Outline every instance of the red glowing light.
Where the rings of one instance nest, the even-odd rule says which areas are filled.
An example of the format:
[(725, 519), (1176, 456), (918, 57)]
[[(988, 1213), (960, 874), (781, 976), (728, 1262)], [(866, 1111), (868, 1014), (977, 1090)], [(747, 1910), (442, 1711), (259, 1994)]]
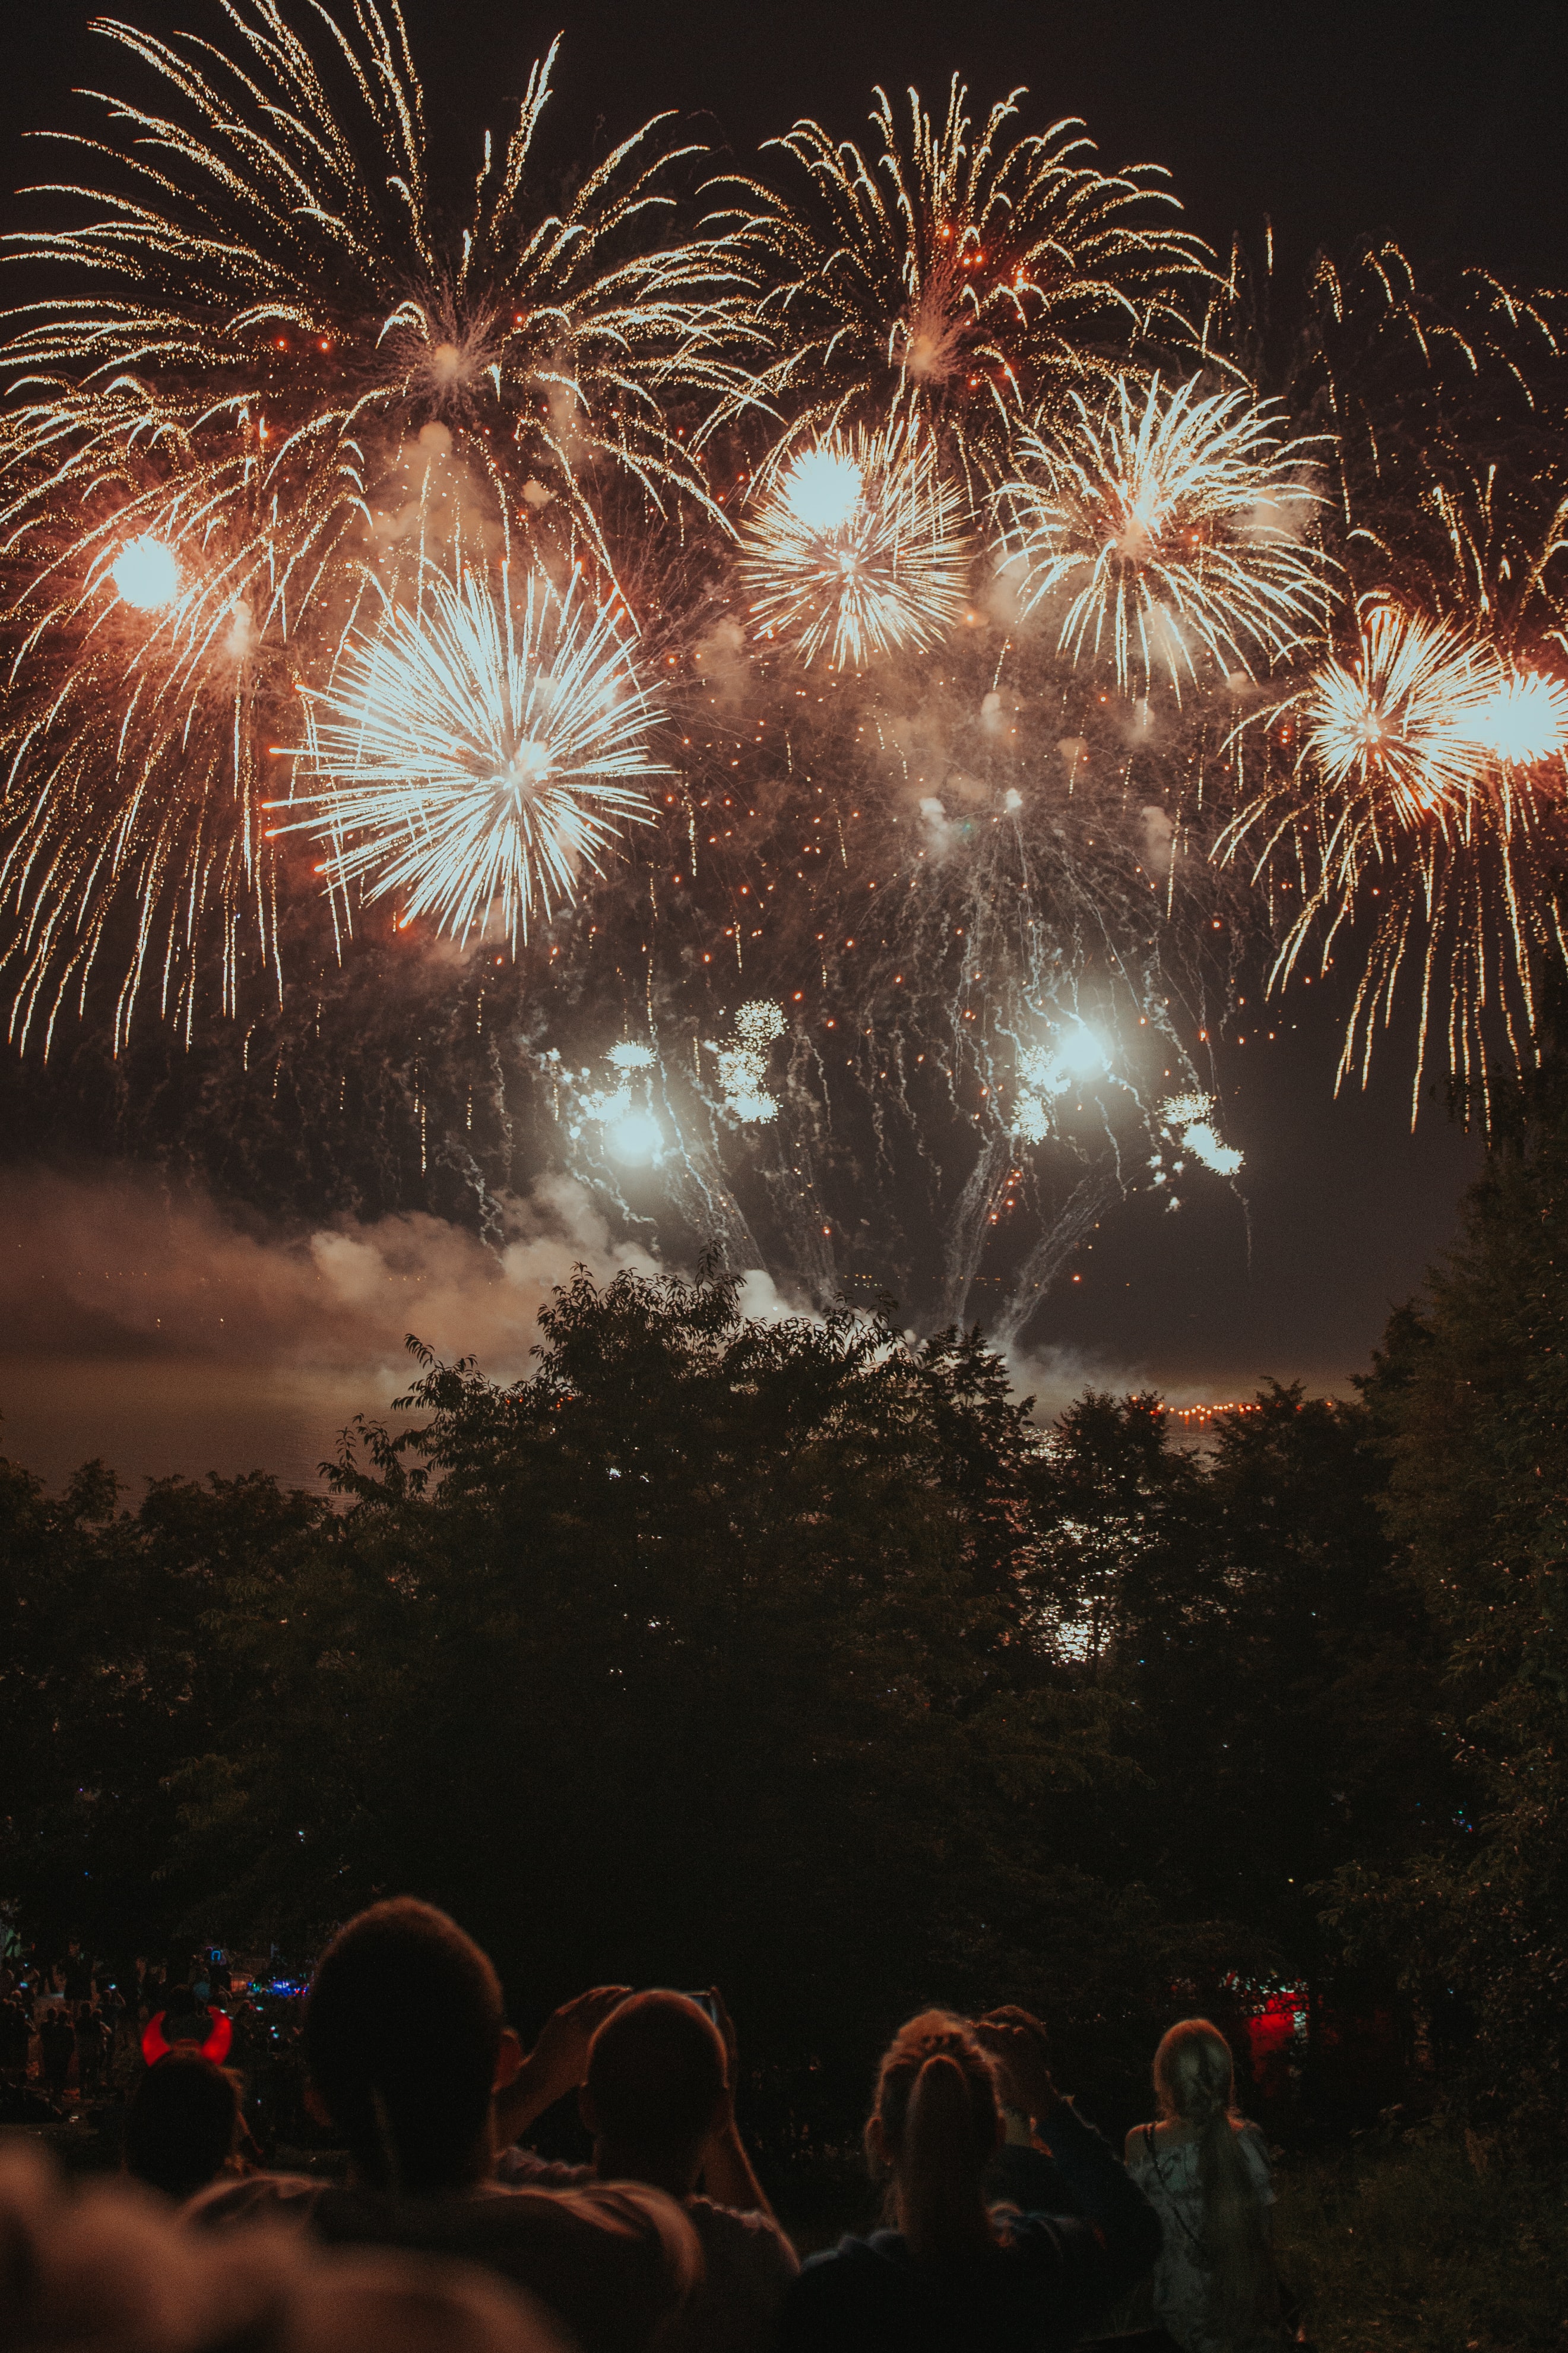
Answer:
[[(230, 2020), (221, 2012), (212, 2015), (211, 2030), (205, 2039), (196, 2047), (187, 2042), (184, 2047), (195, 2047), (201, 2057), (221, 2066), (232, 2044), (233, 2028)], [(144, 2061), (150, 2068), (169, 2054), (175, 2046), (170, 2043), (163, 2031), (166, 2011), (160, 2010), (150, 2021), (142, 2036), (141, 2046)]]

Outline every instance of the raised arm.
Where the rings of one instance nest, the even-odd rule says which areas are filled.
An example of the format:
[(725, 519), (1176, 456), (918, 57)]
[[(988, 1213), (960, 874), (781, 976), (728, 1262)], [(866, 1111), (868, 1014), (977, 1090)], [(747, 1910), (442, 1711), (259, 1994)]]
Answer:
[(1105, 2257), (1108, 2290), (1114, 2295), (1137, 2283), (1152, 2269), (1162, 2249), (1162, 2227), (1155, 2211), (1097, 2130), (1078, 2115), (1070, 2101), (1060, 2097), (1039, 2122), (1055, 2158), (1078, 2201), (1080, 2213), (1093, 2228)]
[(1143, 2277), (1156, 2261), (1162, 2243), (1161, 2224), (1153, 2209), (1103, 2139), (1058, 2091), (1046, 2064), (1043, 2036), (1018, 2024), (982, 2021), (976, 2035), (1000, 2062), (1051, 2153), (1076, 2201), (1081, 2220), (1075, 2232), (1072, 2217), (1058, 2218), (1066, 2262), (1087, 2289), (1114, 2296)]
[(776, 2221), (776, 2217), (755, 2173), (739, 2133), (734, 2112), (734, 2097), (738, 2077), (738, 2050), (734, 2028), (721, 1993), (716, 1986), (709, 1989), (717, 2011), (717, 2022), (727, 2051), (726, 2092), (723, 2113), (704, 2149), (701, 2180), (704, 2194), (715, 2202), (742, 2211), (754, 2211)]
[[(492, 2109), (496, 2144), (503, 2148), (520, 2137), (540, 2116), (584, 2081), (589, 2044), (598, 2027), (630, 1993), (629, 1986), (595, 1988), (560, 2006), (547, 2021), (531, 2052), (521, 2059), (508, 2078), (505, 2073), (495, 2088)], [(515, 2038), (510, 2038), (511, 2051), (517, 2052)]]

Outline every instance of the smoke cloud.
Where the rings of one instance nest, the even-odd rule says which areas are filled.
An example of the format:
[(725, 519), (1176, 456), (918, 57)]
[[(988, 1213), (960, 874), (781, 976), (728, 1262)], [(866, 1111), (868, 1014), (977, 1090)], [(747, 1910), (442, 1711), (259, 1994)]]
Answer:
[(476, 1354), (489, 1369), (510, 1376), (525, 1368), (539, 1308), (578, 1261), (601, 1277), (653, 1263), (638, 1251), (616, 1243), (583, 1188), (564, 1176), (543, 1182), (529, 1199), (508, 1205), (506, 1236), (496, 1252), (473, 1235), (424, 1213), (389, 1217), (369, 1225), (337, 1223), (295, 1238), (241, 1229), (203, 1196), (169, 1198), (135, 1175), (67, 1179), (38, 1173), (8, 1180), (8, 1221), (14, 1240), (0, 1271), (0, 1318), (14, 1350), (36, 1357), (191, 1357), (343, 1370), (398, 1362), (410, 1330), (443, 1354)]
[[(172, 1194), (143, 1171), (92, 1171), (68, 1176), (36, 1169), (7, 1173), (0, 1290), (0, 1451), (58, 1486), (80, 1462), (100, 1456), (134, 1493), (142, 1476), (272, 1470), (288, 1484), (315, 1484), (340, 1432), (358, 1414), (384, 1420), (415, 1374), (404, 1342), (412, 1332), (447, 1360), (471, 1355), (487, 1375), (502, 1382), (528, 1375), (541, 1307), (580, 1263), (604, 1282), (621, 1271), (660, 1271), (647, 1253), (614, 1240), (586, 1189), (563, 1175), (502, 1204), (503, 1230), (493, 1250), (469, 1231), (422, 1212), (357, 1223), (344, 1219), (292, 1235), (239, 1221), (203, 1192)], [(810, 1311), (755, 1268), (742, 1277), (741, 1311), (768, 1322)]]
[(6, 1176), (6, 1246), (0, 1252), (0, 1449), (55, 1482), (96, 1453), (125, 1475), (274, 1468), (291, 1482), (312, 1480), (338, 1430), (361, 1410), (381, 1416), (412, 1375), (404, 1339), (413, 1332), (446, 1358), (471, 1354), (489, 1376), (509, 1380), (528, 1372), (539, 1310), (579, 1261), (603, 1281), (624, 1268), (655, 1271), (647, 1255), (614, 1240), (584, 1188), (562, 1176), (504, 1205), (505, 1230), (493, 1251), (469, 1232), (418, 1212), (361, 1225), (343, 1220), (292, 1236), (237, 1223), (203, 1194), (168, 1195), (148, 1176), (129, 1172), (64, 1176), (37, 1169)]

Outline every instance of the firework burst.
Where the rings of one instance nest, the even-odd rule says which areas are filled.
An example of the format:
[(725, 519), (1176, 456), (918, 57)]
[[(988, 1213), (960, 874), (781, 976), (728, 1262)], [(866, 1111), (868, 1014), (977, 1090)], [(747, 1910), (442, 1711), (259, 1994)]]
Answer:
[(1310, 480), (1313, 444), (1283, 439), (1276, 415), (1240, 391), (1203, 395), (1195, 380), (1167, 389), (1156, 376), (1142, 388), (1120, 379), (1101, 409), (1093, 411), (1075, 394), (1063, 417), (1037, 417), (1015, 443), (1016, 475), (997, 493), (1026, 612), (1058, 595), (1068, 599), (1058, 642), (1070, 659), (1108, 659), (1123, 691), (1146, 692), (1154, 673), (1165, 672), (1179, 693), (1184, 677), (1197, 677), (1199, 653), (1226, 671), (1284, 655), (1321, 621), (1325, 607), (1322, 559), (1310, 531), (1318, 495)]
[(760, 634), (791, 643), (807, 664), (824, 652), (834, 669), (862, 669), (869, 659), (896, 649), (914, 650), (938, 644), (960, 617), (973, 552), (961, 494), (940, 472), (931, 438), (906, 417), (871, 436), (857, 428), (798, 449), (782, 471), (773, 473), (742, 534), (741, 571)]
[[(1368, 1076), (1375, 1040), (1407, 995), (1415, 1009), (1413, 1111), (1430, 1061), (1446, 1060), (1473, 1116), (1489, 1122), (1494, 1071), (1533, 1061), (1541, 979), (1563, 960), (1563, 797), (1568, 691), (1555, 675), (1568, 607), (1563, 367), (1568, 322), (1561, 294), (1515, 292), (1479, 269), (1420, 281), (1397, 247), (1384, 244), (1339, 266), (1319, 260), (1289, 393), (1298, 413), (1332, 415), (1338, 431), (1324, 459), (1334, 486), (1323, 515), (1352, 595), (1329, 658), (1234, 736), (1243, 805), (1216, 846), (1222, 857), (1247, 851), (1283, 923), (1276, 985), (1320, 955), (1355, 975), (1339, 1079)], [(1236, 343), (1232, 323), (1212, 322), (1221, 343)]]
[(1206, 248), (1161, 214), (1177, 205), (1152, 166), (1108, 175), (1092, 162), (1093, 149), (1076, 119), (1033, 135), (1016, 130), (1018, 90), (994, 107), (974, 137), (964, 88), (955, 76), (942, 121), (910, 90), (907, 130), (880, 90), (871, 118), (877, 142), (869, 155), (806, 119), (773, 145), (786, 161), (786, 193), (747, 180), (737, 230), (756, 271), (759, 321), (778, 353), (752, 395), (791, 416), (794, 435), (814, 438), (848, 419), (868, 423), (904, 396), (952, 438), (963, 471), (993, 480), (1003, 459), (1013, 409), (1114, 367), (1114, 357), (1152, 325), (1184, 336), (1177, 296), (1206, 270)]
[(732, 1036), (729, 1043), (707, 1043), (717, 1062), (719, 1083), (727, 1113), (738, 1123), (754, 1126), (766, 1124), (777, 1118), (780, 1104), (767, 1088), (769, 1048), (787, 1032), (789, 1024), (782, 1008), (770, 999), (754, 999), (742, 1004), (735, 1015)]
[(1503, 696), (1494, 662), (1451, 628), (1380, 603), (1365, 615), (1357, 647), (1346, 660), (1329, 659), (1296, 701), (1302, 721), (1305, 751), (1326, 787), (1368, 829), (1371, 842), (1381, 849), (1388, 827), (1409, 828), (1433, 818), (1440, 825), (1462, 811), (1475, 787), (1484, 736), (1502, 717)]
[(1561, 626), (1564, 612), (1563, 522), (1568, 513), (1568, 471), (1563, 465), (1564, 356), (1568, 352), (1568, 305), (1561, 293), (1515, 293), (1486, 271), (1469, 269), (1425, 284), (1398, 248), (1387, 243), (1339, 268), (1320, 258), (1289, 394), (1297, 414), (1332, 415), (1337, 434), (1323, 454), (1337, 479), (1331, 509), (1346, 525), (1342, 554), (1359, 595), (1378, 594), (1411, 609), (1442, 615), (1504, 647), (1531, 642), (1542, 624)]
[(405, 924), (423, 916), (460, 942), (492, 924), (510, 944), (578, 895), (585, 871), (596, 874), (626, 824), (649, 821), (655, 814), (640, 781), (667, 773), (652, 760), (645, 741), (656, 717), (635, 678), (626, 640), (609, 611), (594, 611), (579, 594), (579, 574), (563, 597), (540, 575), (531, 575), (515, 607), (506, 563), (496, 579), (458, 559), (454, 577), (427, 564), (412, 605), (388, 604), (379, 626), (349, 640), (331, 688), (309, 694), (305, 774), (317, 786), (294, 797), (308, 812), (279, 830), (313, 830), (330, 846), (325, 871), (332, 887), (402, 900)]
[(222, 1009), (236, 1011), (244, 935), (254, 961), (280, 987), (275, 873), (260, 835), (260, 771), (256, 744), (259, 681), (253, 606), (245, 596), (212, 593), (222, 555), (173, 494), (163, 501), (159, 533), (137, 532), (115, 517), (90, 526), (40, 573), (26, 575), (9, 612), (18, 636), (0, 689), (0, 741), (7, 765), (0, 799), (0, 902), (16, 917), (2, 957), (14, 977), (11, 1037), (48, 1040), (62, 1009), (84, 1009), (91, 974), (101, 957), (117, 975), (111, 1028), (118, 1051), (142, 989), (151, 980), (163, 1012), (190, 1034), (208, 950), (219, 972)]
[[(470, 204), (433, 192), (418, 86), (395, 0), (225, 0), (218, 46), (109, 27), (139, 79), (69, 171), (63, 225), (13, 249), (39, 267), (34, 301), (5, 317), (8, 403), (0, 417), (4, 913), (21, 1036), (113, 984), (117, 1046), (133, 1006), (245, 1002), (245, 1040), (195, 1042), (226, 1078), (202, 1096), (246, 1119), (262, 1054), (298, 1130), (252, 1163), (255, 1197), (296, 1151), (295, 1208), (323, 1184), (491, 1225), (500, 1193), (566, 1166), (673, 1264), (715, 1241), (736, 1268), (768, 1266), (795, 1296), (895, 1293), (938, 1327), (979, 1312), (1002, 1336), (1026, 1330), (1068, 1254), (1132, 1187), (1228, 1180), (1241, 1171), (1212, 1053), (1267, 901), (1285, 936), (1275, 975), (1366, 953), (1344, 1068), (1416, 975), (1455, 1069), (1529, 1051), (1538, 976), (1564, 952), (1558, 917), (1567, 690), (1562, 314), (1479, 280), (1446, 304), (1384, 253), (1322, 271), (1280, 408), (1249, 388), (1289, 339), (1239, 332), (1240, 273), (1222, 290), (1145, 172), (1102, 173), (1078, 125), (1024, 132), (1010, 99), (973, 122), (956, 81), (944, 112), (879, 99), (870, 136), (840, 146), (810, 121), (778, 143), (728, 214), (680, 231), (685, 150), (650, 125), (548, 212), (529, 186), (551, 64), (532, 75), (510, 138), (486, 151)], [(1222, 742), (1258, 786), (1224, 845), (1265, 888), (1206, 864)], [(656, 675), (680, 763), (656, 797), (655, 719), (638, 674)], [(965, 612), (983, 538), (1000, 518), (1005, 577)], [(431, 933), (510, 942), (516, 957), (420, 952)], [(282, 930), (316, 985), (283, 997)], [(1292, 440), (1289, 418), (1334, 421), (1331, 444)]]
[(0, 423), (0, 588), (13, 656), (5, 684), (5, 889), (22, 918), (15, 1024), (24, 1035), (109, 955), (121, 966), (117, 1038), (149, 975), (188, 1020), (216, 948), (224, 1005), (233, 1010), (246, 962), (261, 960), (279, 986), (274, 864), (258, 818), (258, 733), (300, 681), (321, 677), (343, 635), (431, 539), (437, 504), (499, 531), (502, 507), (555, 551), (586, 543), (607, 569), (596, 491), (618, 477), (657, 506), (707, 494), (668, 405), (706, 406), (734, 391), (742, 328), (732, 274), (711, 239), (659, 245), (681, 159), (651, 125), (613, 151), (559, 213), (534, 207), (526, 183), (554, 53), (532, 70), (510, 137), (485, 150), (467, 218), (448, 234), (429, 182), (423, 100), (396, 0), (359, 0), (342, 22), (317, 9), (307, 41), (272, 0), (232, 0), (224, 43), (99, 24), (131, 66), (132, 90), (103, 97), (104, 134), (70, 142), (84, 168), (54, 187), (79, 217), (11, 239), (13, 259), (41, 266), (43, 291), (11, 307), (2, 360), (14, 394)]
[(1273, 970), (1274, 986), (1288, 980), (1316, 941), (1322, 972), (1362, 923), (1371, 923), (1345, 1033), (1339, 1079), (1357, 1070), (1364, 1085), (1377, 1033), (1390, 1022), (1405, 974), (1417, 976), (1418, 1012), (1413, 1114), (1434, 1039), (1440, 1039), (1449, 1069), (1489, 1115), (1491, 1051), (1502, 1047), (1520, 1068), (1533, 1058), (1537, 997), (1543, 965), (1567, 954), (1559, 883), (1568, 840), (1563, 823), (1563, 749), (1568, 744), (1568, 687), (1538, 672), (1520, 672), (1458, 628), (1383, 602), (1368, 602), (1352, 649), (1329, 660), (1260, 722), (1267, 740), (1299, 747), (1291, 766), (1247, 802), (1218, 845), (1226, 858), (1247, 847), (1257, 878), (1266, 877), (1295, 905)]

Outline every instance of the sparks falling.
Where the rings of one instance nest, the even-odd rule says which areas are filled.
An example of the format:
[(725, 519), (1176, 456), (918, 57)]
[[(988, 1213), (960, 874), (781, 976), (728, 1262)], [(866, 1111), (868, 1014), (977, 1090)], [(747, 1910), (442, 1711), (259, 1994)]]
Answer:
[(527, 180), (555, 53), (534, 67), (509, 135), (484, 147), (468, 209), (449, 233), (430, 184), (424, 100), (397, 0), (360, 0), (343, 23), (317, 9), (296, 29), (278, 0), (232, 0), (218, 40), (99, 20), (126, 74), (105, 98), (101, 137), (63, 142), (78, 168), (53, 189), (72, 217), (10, 239), (13, 259), (42, 267), (41, 291), (10, 308), (2, 360), (15, 391), (0, 422), (0, 614), (14, 648), (3, 718), (9, 825), (0, 889), (20, 917), (13, 1034), (38, 1035), (104, 962), (117, 988), (117, 1042), (147, 984), (187, 1029), (206, 1002), (234, 1013), (247, 975), (281, 988), (277, 859), (259, 813), (269, 782), (260, 753), (296, 689), (330, 672), (342, 633), (400, 584), (409, 544), (428, 543), (442, 508), (492, 529), (502, 501), (547, 551), (584, 544), (612, 572), (589, 482), (623, 479), (656, 508), (706, 507), (708, 489), (666, 406), (731, 396), (745, 334), (735, 275), (712, 237), (660, 243), (685, 158), (654, 123), (613, 149), (559, 212), (535, 207)]

